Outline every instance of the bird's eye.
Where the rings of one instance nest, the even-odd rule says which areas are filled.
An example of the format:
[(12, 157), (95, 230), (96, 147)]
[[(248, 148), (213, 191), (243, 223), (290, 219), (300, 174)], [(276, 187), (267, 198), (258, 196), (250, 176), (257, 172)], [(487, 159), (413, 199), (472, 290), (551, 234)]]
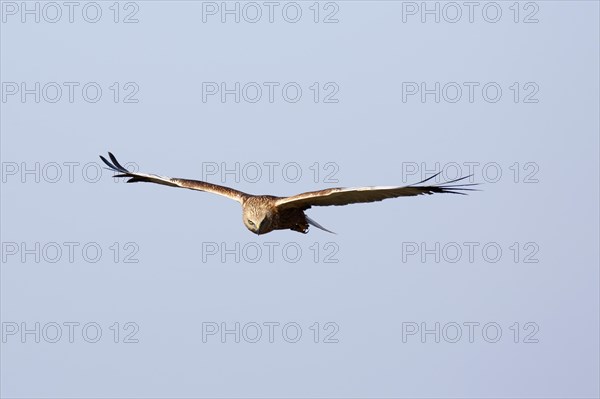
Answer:
[(249, 225), (254, 226), (255, 226), (254, 222), (252, 222), (252, 221), (248, 219), (247, 221)]

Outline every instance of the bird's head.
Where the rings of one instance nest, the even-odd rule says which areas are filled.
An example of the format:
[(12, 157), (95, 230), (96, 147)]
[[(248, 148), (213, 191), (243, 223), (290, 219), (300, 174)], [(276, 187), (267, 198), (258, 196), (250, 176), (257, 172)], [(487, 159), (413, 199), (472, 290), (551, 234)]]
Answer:
[(243, 222), (248, 229), (252, 232), (259, 235), (272, 231), (271, 224), (271, 219), (269, 214), (266, 210), (262, 209), (255, 209), (251, 208), (249, 209), (245, 209), (243, 213)]

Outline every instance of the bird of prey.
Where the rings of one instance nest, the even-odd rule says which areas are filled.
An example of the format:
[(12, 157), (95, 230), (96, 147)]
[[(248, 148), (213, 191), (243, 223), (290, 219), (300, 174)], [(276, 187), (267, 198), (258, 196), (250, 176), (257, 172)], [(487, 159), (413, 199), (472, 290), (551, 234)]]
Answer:
[(472, 176), (467, 176), (436, 185), (421, 185), (437, 176), (437, 174), (413, 185), (399, 187), (395, 186), (381, 186), (342, 188), (331, 188), (318, 191), (307, 192), (288, 197), (280, 197), (268, 195), (252, 195), (227, 187), (217, 185), (202, 181), (167, 177), (151, 174), (132, 172), (123, 167), (117, 160), (113, 154), (109, 152), (110, 163), (105, 157), (100, 156), (101, 160), (113, 171), (118, 173), (115, 177), (129, 178), (126, 183), (143, 182), (149, 182), (173, 187), (177, 187), (213, 193), (235, 200), (241, 204), (244, 224), (251, 232), (258, 235), (268, 233), (274, 230), (283, 230), (288, 229), (302, 233), (307, 233), (310, 225), (331, 233), (331, 232), (307, 216), (304, 211), (314, 206), (338, 206), (359, 203), (373, 202), (391, 198), (439, 193), (465, 194), (465, 191), (474, 191), (470, 187), (478, 183), (465, 184), (460, 182)]

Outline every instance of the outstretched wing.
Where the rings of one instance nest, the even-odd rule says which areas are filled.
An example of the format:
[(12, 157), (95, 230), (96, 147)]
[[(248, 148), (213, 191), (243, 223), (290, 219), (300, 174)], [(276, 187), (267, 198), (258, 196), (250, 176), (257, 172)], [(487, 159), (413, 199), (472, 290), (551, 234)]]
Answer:
[(101, 160), (112, 170), (119, 173), (115, 177), (131, 178), (126, 183), (143, 182), (148, 182), (165, 185), (173, 187), (178, 187), (213, 193), (235, 200), (241, 203), (244, 198), (248, 196), (248, 194), (230, 188), (201, 181), (167, 177), (143, 173), (131, 172), (122, 166), (117, 160), (113, 154), (109, 152), (108, 154), (112, 163), (100, 154)]
[(390, 198), (428, 194), (440, 193), (465, 194), (465, 191), (474, 191), (475, 189), (468, 187), (477, 185), (477, 183), (464, 184), (459, 182), (472, 176), (467, 176), (437, 185), (422, 186), (422, 184), (436, 177), (439, 173), (431, 177), (413, 185), (398, 187), (373, 186), (369, 187), (337, 188), (333, 188), (317, 191), (304, 193), (289, 197), (282, 198), (276, 201), (277, 208), (296, 208), (307, 209), (313, 206), (338, 206), (356, 203), (362, 203), (380, 201)]

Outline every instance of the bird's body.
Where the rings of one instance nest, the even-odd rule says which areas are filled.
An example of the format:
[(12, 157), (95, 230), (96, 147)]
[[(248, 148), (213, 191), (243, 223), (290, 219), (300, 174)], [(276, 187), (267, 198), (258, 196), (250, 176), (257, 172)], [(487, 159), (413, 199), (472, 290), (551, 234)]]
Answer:
[(280, 197), (265, 195), (257, 195), (255, 196), (249, 196), (243, 199), (242, 206), (244, 223), (248, 229), (258, 234), (264, 234), (276, 230), (281, 230), (288, 229), (304, 233), (308, 231), (309, 224), (306, 216), (300, 208), (280, 209), (276, 206), (276, 201), (282, 198)]
[[(124, 177), (129, 178), (128, 183), (137, 182), (150, 182), (169, 186), (209, 192), (224, 196), (237, 201), (241, 204), (244, 225), (255, 234), (265, 234), (275, 230), (284, 230), (288, 229), (302, 233), (307, 233), (310, 225), (330, 232), (306, 215), (304, 211), (314, 206), (330, 206), (379, 201), (390, 198), (405, 196), (414, 196), (423, 194), (444, 193), (462, 194), (473, 189), (467, 187), (477, 184), (453, 184), (471, 176), (468, 176), (438, 185), (423, 186), (413, 185), (398, 187), (376, 187), (332, 188), (318, 191), (302, 193), (291, 197), (280, 197), (268, 195), (252, 195), (227, 187), (201, 181), (166, 177), (129, 171), (119, 164), (114, 155), (108, 152), (112, 163), (102, 156), (99, 157), (110, 169), (119, 173), (114, 177)], [(436, 175), (417, 183), (423, 183), (434, 178)]]

